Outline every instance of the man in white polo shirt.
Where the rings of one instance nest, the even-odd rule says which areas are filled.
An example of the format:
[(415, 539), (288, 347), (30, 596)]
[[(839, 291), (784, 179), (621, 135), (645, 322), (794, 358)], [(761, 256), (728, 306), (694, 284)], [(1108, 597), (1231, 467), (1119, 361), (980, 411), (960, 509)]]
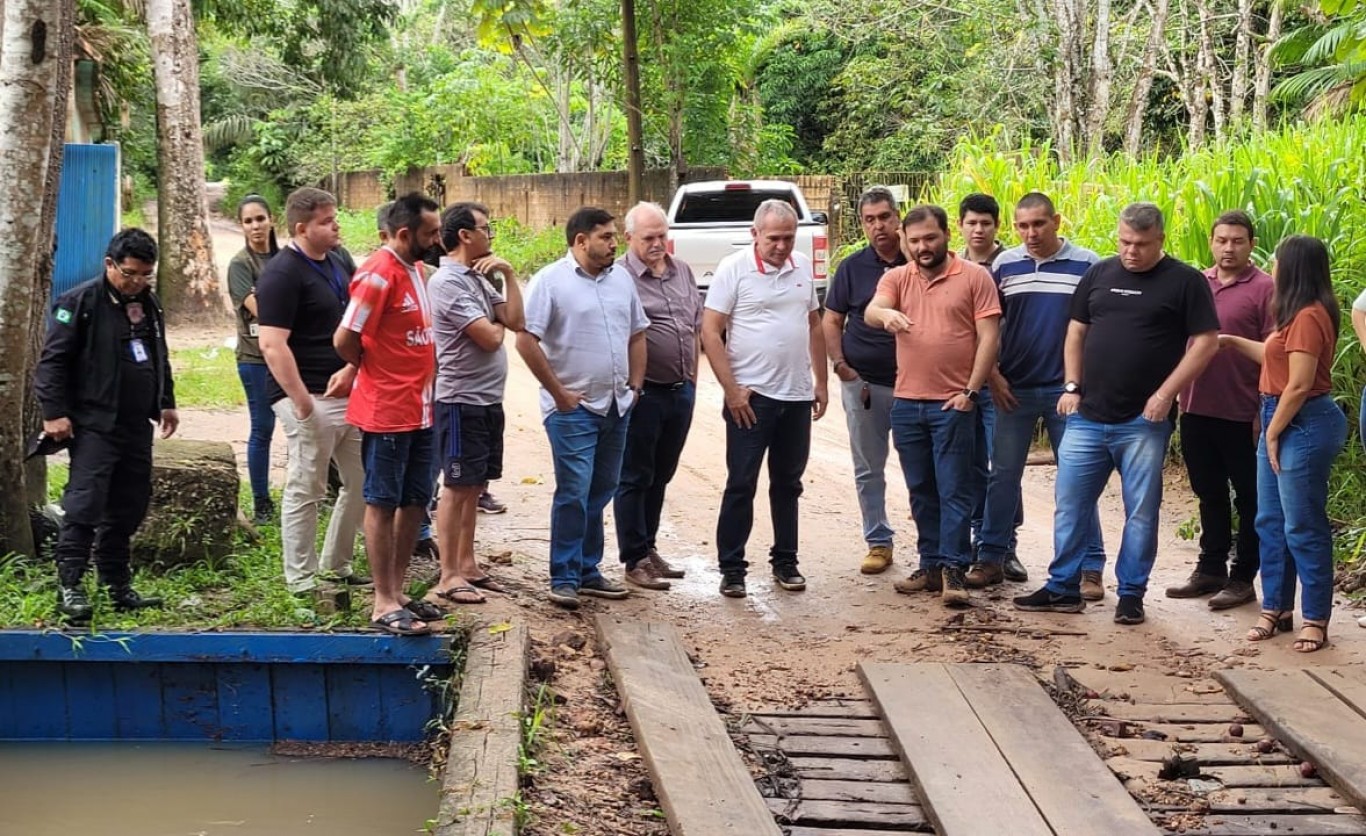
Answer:
[(782, 200), (766, 200), (756, 209), (752, 231), (754, 246), (728, 256), (717, 267), (706, 299), (702, 327), (703, 348), (726, 397), (723, 414), (727, 427), (727, 483), (720, 508), (716, 538), (723, 596), (745, 597), (745, 549), (753, 522), (753, 502), (764, 455), (769, 455), (769, 493), (774, 542), (769, 554), (773, 573), (780, 587), (794, 592), (805, 588), (805, 580), (798, 571), (798, 502), (810, 447), (811, 422), (823, 416), (828, 401), (825, 347), (810, 259), (794, 250), (798, 218), (793, 208)]

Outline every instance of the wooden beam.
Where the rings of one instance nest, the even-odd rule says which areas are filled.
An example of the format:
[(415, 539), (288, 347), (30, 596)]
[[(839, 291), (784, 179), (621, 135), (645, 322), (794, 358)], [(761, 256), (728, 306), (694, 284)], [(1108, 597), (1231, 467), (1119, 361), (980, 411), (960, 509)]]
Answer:
[(479, 624), (472, 630), (451, 738), (435, 831), (436, 836), (512, 836), (515, 832), (515, 804), (519, 787), (518, 757), (525, 692), (525, 677), (529, 639), (525, 625), (493, 629), (487, 624)]
[(1053, 833), (944, 665), (938, 664), (909, 665), (860, 662), (859, 673), (880, 710), (894, 742), (912, 776), (926, 813), (938, 833), (948, 836), (968, 836), (987, 833), (1009, 833), (1013, 836), (1053, 836)]
[(1214, 674), (1245, 708), (1287, 748), (1316, 765), (1323, 778), (1359, 808), (1366, 804), (1366, 721), (1353, 705), (1343, 701), (1305, 670), (1275, 671), (1223, 670)]
[(600, 615), (594, 622), (643, 759), (673, 836), (766, 836), (780, 836), (780, 832), (689, 659), (678, 634), (673, 625), (636, 622), (618, 622)]

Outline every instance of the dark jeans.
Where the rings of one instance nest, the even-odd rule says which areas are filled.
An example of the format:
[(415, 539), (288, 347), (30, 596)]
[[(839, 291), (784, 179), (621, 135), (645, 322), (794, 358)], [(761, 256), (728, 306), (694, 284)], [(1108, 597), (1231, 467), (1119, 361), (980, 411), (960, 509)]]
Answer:
[(974, 498), (973, 460), (976, 443), (977, 417), (975, 413), (944, 409), (945, 401), (917, 400), (898, 398), (892, 408), (892, 433), (911, 501), (912, 514), (916, 523), (921, 569), (934, 570), (944, 564), (966, 568), (970, 561), (970, 520)]
[[(999, 415), (989, 388), (984, 387), (980, 392), (980, 399), (976, 408), (977, 418), (973, 464), (974, 500), (971, 518), (971, 531), (974, 554), (974, 560), (983, 547), (987, 498), (990, 477), (996, 468), (995, 438)], [(1013, 527), (1010, 532), (1008, 548), (997, 555), (997, 563), (1007, 553), (1013, 555), (1016, 549), (1016, 532), (1023, 523), (1022, 493), (1017, 484), (1015, 512), (1013, 518)]]
[(780, 401), (752, 393), (750, 403), (757, 420), (750, 428), (740, 428), (723, 406), (727, 432), (726, 460), (728, 477), (720, 508), (717, 527), (718, 562), (723, 575), (743, 577), (746, 570), (745, 549), (753, 524), (753, 503), (764, 455), (768, 455), (769, 495), (774, 541), (769, 555), (772, 566), (795, 565), (798, 558), (798, 500), (803, 490), (802, 477), (809, 457), (811, 428), (811, 401)]
[(77, 426), (70, 448), (70, 477), (63, 497), (64, 521), (55, 553), (61, 585), (78, 585), (89, 563), (93, 547), (94, 559), (101, 582), (113, 586), (127, 585), (131, 579), (129, 541), (145, 517), (150, 498), (152, 462), (152, 424), (144, 420), (137, 426), (122, 425), (105, 434)]
[(676, 388), (646, 383), (644, 392), (631, 413), (619, 485), (614, 501), (614, 510), (619, 556), (629, 571), (655, 547), (666, 489), (674, 475), (691, 425), (695, 400), (695, 385), (688, 380)]
[[(1180, 418), (1181, 447), (1191, 486), (1198, 499), (1201, 530), (1197, 572), (1251, 583), (1256, 576), (1259, 565), (1259, 542), (1256, 530), (1257, 498), (1256, 438), (1253, 433), (1253, 423), (1233, 421), (1195, 414), (1183, 414)], [(1229, 556), (1234, 544), (1233, 522), (1230, 501), (1230, 483), (1233, 489), (1238, 521), (1236, 556), (1229, 567)]]
[(237, 368), (247, 398), (250, 426), (247, 450), (249, 480), (254, 500), (258, 506), (270, 502), (269, 486), (270, 450), (276, 419), (266, 391), (269, 374), (266, 364), (244, 363), (239, 362)]

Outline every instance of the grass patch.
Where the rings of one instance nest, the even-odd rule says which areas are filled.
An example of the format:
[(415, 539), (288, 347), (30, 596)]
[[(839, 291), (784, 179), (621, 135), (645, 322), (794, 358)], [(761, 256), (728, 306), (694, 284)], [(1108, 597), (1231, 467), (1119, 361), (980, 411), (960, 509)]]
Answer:
[(237, 408), (246, 406), (246, 398), (237, 370), (235, 351), (222, 345), (206, 348), (171, 349), (171, 363), (174, 375), (177, 405), (181, 408), (193, 407), (204, 408)]

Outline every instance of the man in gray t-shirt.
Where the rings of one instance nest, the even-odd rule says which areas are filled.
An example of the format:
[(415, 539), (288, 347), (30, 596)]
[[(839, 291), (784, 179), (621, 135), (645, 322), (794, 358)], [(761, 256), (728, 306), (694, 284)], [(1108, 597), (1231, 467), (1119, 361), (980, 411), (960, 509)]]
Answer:
[[(436, 514), (442, 576), (431, 593), (449, 603), (477, 603), (484, 600), (481, 589), (501, 591), (501, 587), (480, 569), (473, 553), (477, 503), (488, 481), (502, 477), (504, 420), (502, 404), (508, 369), (503, 343), (506, 330), (521, 331), (525, 325), (521, 292), (513, 267), (490, 251), (493, 232), (486, 207), (475, 203), (456, 203), (442, 214), (441, 241), (447, 253), (427, 286), (432, 308), (438, 367), (435, 387), (438, 460), (442, 469), (442, 491)], [(506, 296), (494, 289), (487, 276), (501, 274)]]

